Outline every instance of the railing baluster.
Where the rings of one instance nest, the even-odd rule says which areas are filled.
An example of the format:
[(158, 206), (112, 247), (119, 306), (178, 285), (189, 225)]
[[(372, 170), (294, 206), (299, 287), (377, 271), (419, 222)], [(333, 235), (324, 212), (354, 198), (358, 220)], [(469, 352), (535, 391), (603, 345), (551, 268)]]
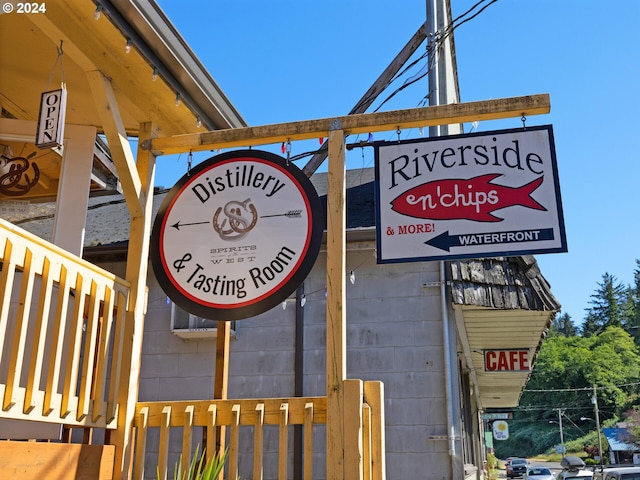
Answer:
[(344, 454), (344, 477), (350, 480), (362, 480), (362, 464), (363, 460), (362, 455), (362, 415), (363, 393), (363, 385), (362, 380), (356, 379), (348, 379), (343, 381), (344, 397), (344, 443), (345, 447)]
[(362, 440), (363, 448), (362, 452), (363, 456), (363, 476), (364, 480), (371, 480), (371, 464), (372, 466), (371, 457), (371, 408), (368, 404), (363, 404), (362, 417)]
[(54, 408), (52, 404), (54, 395), (57, 391), (62, 361), (63, 346), (64, 342), (66, 325), (66, 320), (68, 309), (68, 301), (69, 297), (67, 280), (68, 276), (67, 269), (63, 264), (60, 268), (58, 280), (58, 293), (56, 303), (56, 310), (53, 323), (51, 343), (52, 347), (50, 352), (48, 366), (47, 378), (44, 396), (43, 411), (43, 415), (47, 416), (52, 412)]
[(259, 403), (256, 407), (255, 415), (254, 438), (253, 475), (253, 480), (262, 480), (263, 476), (263, 443), (264, 409), (265, 408), (264, 403)]
[(231, 419), (229, 443), (229, 479), (235, 480), (238, 475), (238, 454), (239, 434), (239, 430), (241, 407), (239, 404), (233, 404), (231, 412)]
[(312, 480), (313, 470), (313, 430), (314, 404), (310, 402), (305, 404), (304, 421), (304, 465), (304, 480)]
[(31, 250), (28, 247), (25, 251), (20, 295), (16, 317), (13, 340), (11, 344), (11, 351), (9, 359), (8, 368), (9, 373), (6, 384), (3, 405), (3, 410), (8, 410), (18, 401), (17, 396), (17, 392), (24, 363), (24, 355), (31, 302), (30, 301), (33, 291), (35, 273), (33, 255)]
[(214, 403), (208, 406), (207, 417), (207, 422), (206, 426), (207, 436), (206, 455), (207, 461), (211, 461), (216, 454), (216, 425), (217, 407)]
[(364, 381), (364, 401), (371, 407), (371, 451), (372, 473), (372, 480), (386, 480), (385, 444), (385, 422), (384, 399), (384, 384), (379, 381)]
[(34, 323), (35, 323), (33, 345), (31, 351), (27, 384), (23, 408), (23, 412), (28, 414), (35, 407), (34, 394), (39, 388), (42, 370), (44, 353), (47, 337), (47, 332), (53, 284), (53, 278), (54, 272), (51, 271), (51, 263), (49, 259), (44, 256), (40, 287), (40, 292), (37, 312)]
[(128, 305), (128, 298), (124, 292), (121, 291), (117, 293), (117, 304), (115, 314), (115, 326), (112, 350), (112, 362), (110, 374), (110, 381), (107, 406), (107, 421), (111, 422), (116, 415), (118, 394), (119, 382), (121, 371), (122, 357), (123, 351), (122, 351), (125, 321)]
[(89, 300), (89, 307), (87, 313), (87, 319), (85, 332), (84, 349), (84, 356), (81, 368), (81, 374), (77, 415), (77, 419), (80, 420), (88, 415), (89, 411), (91, 388), (94, 376), (94, 368), (96, 353), (96, 344), (97, 332), (99, 325), (99, 312), (100, 304), (99, 297), (101, 290), (96, 282), (92, 278), (90, 287)]
[[(7, 328), (11, 299), (15, 275), (15, 271), (16, 265), (13, 253), (13, 243), (7, 238), (4, 243), (4, 250), (2, 260), (2, 270), (0, 273), (0, 338), (8, 338), (7, 333)], [(0, 342), (0, 358), (2, 358), (4, 342)]]
[(186, 479), (191, 457), (192, 437), (194, 414), (194, 405), (188, 405), (185, 410), (184, 414), (183, 431), (182, 456), (182, 470), (181, 474)]
[(165, 406), (162, 410), (162, 415), (161, 419), (159, 448), (158, 461), (158, 466), (159, 478), (163, 480), (167, 479), (170, 430), (171, 414), (172, 409), (171, 406)]
[(108, 343), (111, 336), (113, 321), (113, 300), (114, 293), (113, 289), (107, 287), (105, 290), (104, 301), (101, 316), (97, 353), (95, 361), (95, 375), (93, 383), (93, 392), (92, 419), (95, 423), (100, 417), (105, 401), (104, 397), (107, 372), (107, 368), (109, 360), (108, 353)]
[(134, 480), (144, 480), (145, 467), (146, 446), (148, 423), (149, 408), (144, 406), (140, 411), (137, 417), (137, 428), (136, 451), (135, 457)]
[(282, 403), (280, 407), (279, 436), (278, 466), (278, 480), (287, 480), (288, 441), (288, 433), (289, 411), (289, 407), (288, 403)]
[(71, 322), (69, 345), (66, 362), (65, 366), (61, 408), (61, 416), (64, 417), (70, 413), (70, 405), (72, 397), (76, 399), (76, 384), (83, 326), (84, 296), (85, 296), (83, 287), (84, 281), (82, 274), (77, 271), (74, 294), (74, 304)]

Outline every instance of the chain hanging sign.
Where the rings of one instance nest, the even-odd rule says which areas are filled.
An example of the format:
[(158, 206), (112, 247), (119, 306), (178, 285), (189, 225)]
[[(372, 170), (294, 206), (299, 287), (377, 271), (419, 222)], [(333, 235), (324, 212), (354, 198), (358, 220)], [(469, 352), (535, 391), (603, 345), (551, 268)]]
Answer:
[(567, 248), (552, 130), (551, 126), (535, 127), (405, 141), (376, 143), (377, 254), (379, 263), (453, 259), (559, 252), (566, 252)]
[(264, 151), (244, 150), (220, 154), (199, 164), (182, 177), (166, 196), (159, 210), (153, 227), (151, 243), (151, 259), (155, 274), (167, 295), (179, 306), (190, 313), (213, 320), (237, 320), (257, 315), (281, 303), (294, 292), (311, 270), (319, 252), (323, 230), (322, 206), (313, 185), (300, 169), (280, 156)]

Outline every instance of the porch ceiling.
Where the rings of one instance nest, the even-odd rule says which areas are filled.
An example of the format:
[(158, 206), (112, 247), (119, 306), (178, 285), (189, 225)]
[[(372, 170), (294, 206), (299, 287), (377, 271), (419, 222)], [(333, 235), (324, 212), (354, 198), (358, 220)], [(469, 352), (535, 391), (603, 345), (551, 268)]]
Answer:
[(511, 310), (503, 310), (473, 306), (459, 306), (455, 307), (458, 330), (466, 359), (477, 386), (477, 392), (483, 409), (503, 409), (516, 407), (531, 372), (486, 372), (484, 366), (484, 350), (499, 349), (529, 349), (529, 360), (532, 365), (553, 312), (521, 309)]
[[(137, 137), (141, 124), (152, 121), (157, 135), (165, 136), (226, 128), (246, 126), (245, 122), (153, 0), (140, 0), (134, 3), (127, 0), (58, 0), (46, 3), (46, 13), (21, 14), (0, 12), (0, 102), (2, 117), (37, 122), (41, 92), (59, 89), (63, 79), (67, 90), (66, 124), (94, 126), (100, 134), (107, 128), (101, 121), (99, 108), (104, 109), (104, 99), (96, 99), (87, 74), (98, 71), (109, 80), (119, 112), (113, 112), (128, 137)], [(34, 144), (12, 143), (15, 139), (0, 136), (0, 144), (11, 148), (15, 156), (32, 152)], [(48, 180), (55, 184), (59, 176), (59, 163), (52, 154), (53, 161), (46, 166), (38, 164)], [(127, 38), (132, 42), (130, 53), (126, 53)], [(64, 54), (56, 65), (60, 46)], [(101, 10), (99, 18), (94, 18), (99, 3)], [(157, 80), (151, 80), (155, 69), (158, 73)], [(93, 164), (101, 162), (97, 154)], [(199, 117), (202, 126), (196, 126)], [(179, 93), (180, 103), (175, 105)]]

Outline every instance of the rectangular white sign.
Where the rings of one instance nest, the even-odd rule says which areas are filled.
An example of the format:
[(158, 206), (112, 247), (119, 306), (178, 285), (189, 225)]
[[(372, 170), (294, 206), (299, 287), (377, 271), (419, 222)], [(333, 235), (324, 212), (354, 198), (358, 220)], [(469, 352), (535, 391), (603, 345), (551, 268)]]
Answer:
[(552, 127), (548, 125), (508, 130), (376, 144), (377, 263), (454, 259), (559, 252), (567, 251)]
[(42, 149), (52, 147), (56, 148), (62, 146), (63, 140), (66, 111), (66, 90), (63, 86), (61, 89), (42, 93), (39, 114), (36, 138), (36, 146)]

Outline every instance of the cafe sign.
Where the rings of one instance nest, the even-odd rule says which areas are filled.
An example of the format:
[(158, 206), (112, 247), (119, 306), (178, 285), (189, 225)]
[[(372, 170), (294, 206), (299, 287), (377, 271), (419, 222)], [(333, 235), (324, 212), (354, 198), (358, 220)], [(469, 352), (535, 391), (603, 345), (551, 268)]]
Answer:
[(294, 292), (311, 270), (319, 252), (323, 234), (322, 206), (313, 186), (305, 174), (293, 164), (270, 152), (244, 150), (220, 154), (203, 162), (185, 174), (169, 192), (160, 207), (154, 223), (150, 248), (152, 265), (159, 283), (173, 302), (190, 313), (213, 320), (237, 320), (257, 315), (281, 303)]
[(529, 355), (529, 349), (492, 349), (490, 350), (484, 350), (484, 358), (485, 372), (522, 372), (530, 370)]
[(560, 252), (567, 250), (553, 135), (551, 125), (489, 132), (405, 141), (376, 143), (377, 254), (379, 263), (467, 258)]

